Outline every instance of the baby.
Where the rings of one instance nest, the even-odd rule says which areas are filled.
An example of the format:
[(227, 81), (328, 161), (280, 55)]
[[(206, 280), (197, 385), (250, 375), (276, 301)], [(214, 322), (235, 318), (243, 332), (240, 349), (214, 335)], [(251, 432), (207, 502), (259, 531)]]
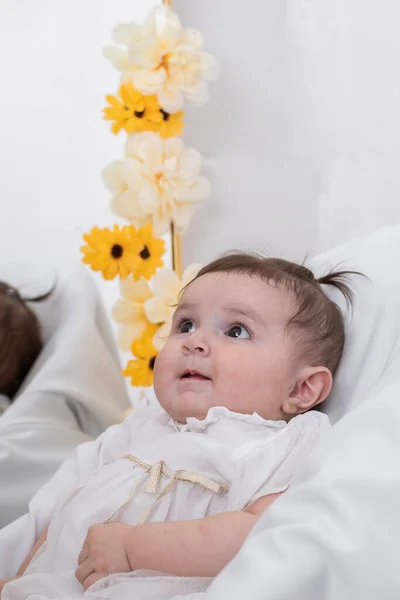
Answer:
[[(77, 447), (74, 454), (31, 501), (29, 518), (35, 522), (37, 542), (13, 580), (3, 581), (2, 600), (62, 598), (68, 600), (83, 598), (164, 598), (205, 590), (209, 583), (236, 554), (260, 515), (286, 489), (316, 440), (329, 426), (327, 416), (314, 409), (328, 397), (344, 345), (344, 321), (338, 308), (324, 293), (320, 284), (336, 285), (351, 302), (351, 292), (343, 281), (348, 272), (335, 272), (316, 280), (309, 269), (287, 261), (237, 253), (223, 257), (205, 266), (183, 292), (173, 319), (171, 335), (154, 363), (154, 388), (162, 410), (148, 407), (134, 410), (122, 424), (110, 428), (97, 440)], [(6, 557), (13, 549), (7, 541), (7, 527), (0, 542), (0, 557)]]

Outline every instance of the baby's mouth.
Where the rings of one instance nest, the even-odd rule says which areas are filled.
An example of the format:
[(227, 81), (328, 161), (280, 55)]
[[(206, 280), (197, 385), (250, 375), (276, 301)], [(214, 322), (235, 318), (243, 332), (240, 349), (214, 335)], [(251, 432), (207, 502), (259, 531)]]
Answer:
[(186, 369), (181, 376), (181, 379), (198, 380), (210, 380), (210, 378), (204, 375), (200, 372), (196, 370), (190, 369)]

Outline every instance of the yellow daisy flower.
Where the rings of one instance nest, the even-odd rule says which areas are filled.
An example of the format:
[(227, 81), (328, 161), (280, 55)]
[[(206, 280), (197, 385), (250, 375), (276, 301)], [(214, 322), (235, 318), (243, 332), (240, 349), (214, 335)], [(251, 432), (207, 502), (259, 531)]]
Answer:
[(182, 135), (183, 131), (184, 122), (183, 118), (184, 114), (182, 110), (174, 113), (168, 113), (162, 109), (158, 112), (162, 115), (162, 119), (159, 126), (159, 129), (156, 129), (160, 135), (160, 136), (164, 138), (178, 136)]
[(106, 228), (101, 229), (97, 227), (92, 228), (91, 232), (83, 234), (83, 238), (86, 244), (80, 248), (83, 255), (82, 260), (84, 264), (88, 264), (94, 271), (101, 271), (104, 279), (111, 280), (118, 276), (123, 279), (129, 276), (140, 264), (139, 254), (141, 250), (141, 245), (136, 236), (136, 229), (132, 226), (126, 226), (121, 228), (115, 224), (113, 230)]
[(146, 105), (146, 113), (148, 121), (152, 123), (152, 128), (151, 130), (157, 133), (164, 138), (179, 136), (183, 134), (184, 119), (183, 121), (184, 114), (182, 110), (173, 113), (169, 113), (162, 109), (156, 95), (145, 97)]
[(144, 358), (142, 359), (130, 360), (122, 373), (125, 377), (130, 377), (131, 385), (135, 387), (149, 387), (153, 385), (153, 371), (154, 361), (152, 366), (150, 366), (152, 359)]
[(131, 383), (133, 386), (144, 387), (150, 387), (153, 383), (153, 370), (158, 351), (154, 348), (152, 340), (158, 328), (156, 325), (150, 325), (143, 334), (142, 337), (137, 339), (132, 342), (132, 352), (136, 358), (135, 360), (130, 360), (127, 365), (122, 374), (131, 378)]
[(147, 117), (146, 102), (146, 97), (134, 88), (130, 82), (120, 85), (119, 94), (120, 99), (115, 96), (107, 95), (106, 99), (110, 106), (103, 109), (104, 117), (105, 120), (113, 121), (111, 130), (114, 134), (118, 134), (122, 128), (129, 133), (148, 131), (154, 131), (154, 126), (153, 121), (149, 121)]
[(140, 243), (142, 249), (139, 252), (140, 262), (138, 267), (133, 273), (134, 280), (139, 281), (143, 277), (149, 281), (156, 272), (157, 268), (164, 266), (164, 262), (161, 258), (165, 252), (165, 243), (163, 239), (159, 238), (154, 238), (152, 232), (152, 227), (150, 224), (140, 228), (137, 232), (137, 239)]
[(127, 133), (150, 131), (158, 133), (162, 138), (178, 136), (182, 134), (184, 122), (183, 119), (184, 111), (179, 111), (175, 113), (168, 113), (162, 109), (156, 95), (145, 96), (133, 87), (132, 83), (121, 84), (119, 91), (119, 98), (112, 95), (105, 96), (109, 106), (103, 109), (105, 120), (113, 121), (111, 130), (114, 134), (118, 134), (123, 128)]

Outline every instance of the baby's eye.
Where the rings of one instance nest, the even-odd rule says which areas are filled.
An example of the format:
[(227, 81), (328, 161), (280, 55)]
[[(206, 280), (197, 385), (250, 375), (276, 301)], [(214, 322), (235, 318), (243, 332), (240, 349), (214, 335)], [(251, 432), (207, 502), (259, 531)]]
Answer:
[(241, 325), (232, 325), (226, 332), (227, 336), (239, 339), (250, 339), (251, 335), (247, 328)]
[(179, 329), (180, 333), (191, 333), (195, 331), (195, 325), (193, 321), (189, 320), (185, 320), (180, 324)]

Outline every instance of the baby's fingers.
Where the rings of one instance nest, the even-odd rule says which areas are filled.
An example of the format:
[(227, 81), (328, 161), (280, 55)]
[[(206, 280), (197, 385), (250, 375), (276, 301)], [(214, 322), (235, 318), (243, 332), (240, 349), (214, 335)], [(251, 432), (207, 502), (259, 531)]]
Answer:
[(78, 564), (81, 565), (88, 557), (89, 552), (87, 542), (86, 544), (86, 540), (84, 543), (81, 551), (78, 558)]
[(106, 575), (97, 573), (93, 573), (83, 582), (83, 587), (85, 591), (94, 584), (99, 580), (103, 578)]
[(78, 568), (75, 573), (75, 575), (78, 581), (79, 581), (83, 586), (85, 581), (90, 575), (95, 574), (95, 571), (90, 560), (85, 560), (87, 561), (82, 562)]

